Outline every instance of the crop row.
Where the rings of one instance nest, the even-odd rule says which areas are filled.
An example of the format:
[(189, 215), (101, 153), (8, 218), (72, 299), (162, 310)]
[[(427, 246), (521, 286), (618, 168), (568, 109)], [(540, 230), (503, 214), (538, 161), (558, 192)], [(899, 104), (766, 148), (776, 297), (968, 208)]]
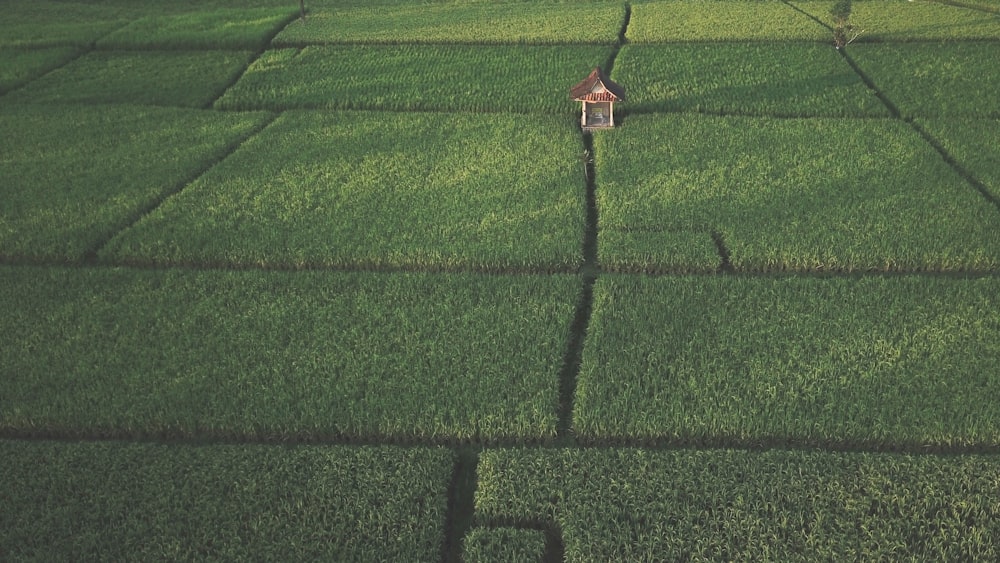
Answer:
[(568, 95), (569, 88), (588, 74), (593, 67), (605, 64), (612, 52), (612, 47), (591, 45), (571, 46), (526, 46), (515, 48), (507, 46), (419, 45), (338, 45), (268, 50), (250, 66), (244, 75), (215, 105), (221, 109), (276, 109), (303, 108), (462, 111), (505, 113), (571, 113), (576, 107)]
[(834, 48), (816, 43), (755, 43), (639, 45), (626, 44), (615, 61), (613, 79), (627, 86), (628, 102), (624, 107), (630, 113), (693, 111), (698, 112), (802, 117), (808, 116), (856, 117), (889, 115), (889, 111)]
[(33, 81), (4, 97), (5, 102), (39, 104), (101, 104), (116, 103), (199, 108), (209, 106), (245, 70), (253, 55), (248, 51), (191, 51), (179, 52), (147, 51), (93, 51)]
[(478, 269), (493, 271), (550, 271), (575, 269), (580, 264), (585, 212), (580, 137), (570, 121), (541, 115), (525, 122), (520, 116), (418, 113), (318, 112), (288, 112), (185, 190), (113, 240), (100, 256), (111, 262), (296, 267), (328, 266), (369, 268)]
[(275, 46), (298, 46), (308, 44), (353, 43), (449, 43), (516, 44), (592, 43), (610, 45), (617, 41), (625, 13), (625, 2), (584, 1), (570, 2), (526, 2), (518, 1), (495, 2), (463, 1), (434, 4), (423, 2), (399, 3), (395, 5), (321, 5), (310, 13), (306, 22), (298, 22), (285, 28), (273, 41)]
[(787, 120), (681, 115), (631, 115), (614, 135), (596, 136), (597, 203), (600, 219), (599, 260), (606, 269), (628, 271), (714, 271), (720, 261), (711, 259), (714, 232), (723, 242), (737, 271), (920, 271), (993, 270), (1000, 264), (1000, 231), (996, 230), (997, 208), (957, 174), (920, 135), (899, 120), (793, 119)]
[(78, 55), (77, 49), (70, 47), (57, 47), (33, 49), (0, 47), (0, 95), (20, 86), (54, 68), (58, 67), (71, 60)]
[[(700, 41), (824, 41), (832, 38), (831, 32), (805, 14), (778, 0), (753, 1), (685, 0), (633, 0), (631, 4), (631, 16), (626, 36), (629, 41), (636, 44)], [(781, 45), (773, 45), (774, 49), (783, 49)]]
[(487, 524), (532, 521), (550, 525), (561, 531), (567, 561), (755, 560), (806, 561), (829, 560), (994, 560), (1000, 557), (1000, 505), (996, 501), (1000, 462), (995, 456), (940, 457), (881, 454), (846, 454), (794, 451), (673, 451), (564, 449), (560, 450), (487, 449), (479, 458), (475, 520)]
[(727, 444), (806, 444), (913, 448), (1000, 447), (1000, 383), (995, 366), (1000, 363), (1000, 285), (995, 278), (957, 279), (914, 277), (811, 278), (673, 277), (603, 276), (596, 282), (592, 315), (576, 390), (573, 430), (583, 441), (597, 444), (610, 441)]
[(43, 260), (48, 259), (78, 260), (163, 197), (226, 153), (229, 145), (248, 135), (266, 119), (264, 114), (241, 114), (131, 106), (82, 107), (5, 105), (0, 105), (0, 138), (17, 140), (0, 144), (0, 255), (7, 259)]
[(376, 447), (333, 447), (195, 446), (89, 442), (83, 443), (0, 441), (0, 471), (4, 476), (4, 493), (0, 498), (0, 550), (9, 561), (82, 559), (103, 560), (239, 560), (434, 561), (440, 557), (444, 537), (448, 486), (453, 464), (452, 454), (444, 449)]
[(555, 437), (560, 371), (579, 285), (574, 276), (503, 276), (299, 272), (144, 270), (69, 268), (0, 267), (0, 303), (6, 319), (0, 328), (0, 365), (4, 366), (4, 384), (0, 396), (0, 432), (8, 436), (233, 438), (243, 440), (318, 440), (327, 438), (398, 441), (509, 440), (541, 441)]

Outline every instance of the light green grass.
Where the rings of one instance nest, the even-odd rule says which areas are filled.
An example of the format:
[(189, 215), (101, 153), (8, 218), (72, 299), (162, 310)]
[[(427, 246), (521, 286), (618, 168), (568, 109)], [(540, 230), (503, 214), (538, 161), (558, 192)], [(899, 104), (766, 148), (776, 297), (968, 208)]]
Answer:
[(157, 48), (198, 49), (239, 49), (252, 50), (264, 48), (272, 37), (298, 14), (297, 2), (288, 2), (284, 8), (203, 8), (195, 11), (162, 15), (151, 15), (135, 20), (98, 41), (99, 48), (111, 49)]
[[(1000, 39), (1000, 15), (928, 0), (855, 0), (852, 5), (849, 23), (856, 28), (864, 31), (857, 41), (866, 42), (948, 41), (978, 39)], [(792, 4), (828, 25), (833, 27), (833, 20), (830, 14), (833, 1), (792, 0)], [(832, 43), (832, 30), (828, 37)]]
[(597, 202), (600, 220), (598, 255), (604, 268), (625, 271), (715, 271), (708, 259), (712, 232), (720, 234), (736, 271), (990, 271), (1000, 265), (1000, 232), (996, 229), (998, 209), (950, 168), (922, 137), (901, 121), (874, 119), (768, 119), (682, 115), (632, 115), (612, 134), (595, 136)]
[(368, 441), (548, 440), (555, 436), (560, 370), (579, 284), (574, 277), (497, 276), (296, 272), (198, 272), (181, 270), (59, 269), (0, 267), (0, 304), (5, 312), (0, 357), (6, 377), (0, 395), (0, 431), (10, 436), (173, 437), (184, 439), (293, 440), (358, 439)]
[(627, 39), (634, 43), (660, 43), (694, 41), (816, 41), (825, 39), (830, 33), (820, 24), (779, 0), (635, 0), (631, 3), (631, 17), (626, 34)]
[(909, 560), (932, 561), (994, 560), (1000, 557), (1000, 508), (996, 500), (1000, 463), (996, 456), (914, 456), (786, 451), (672, 451), (568, 449), (554, 450), (505, 449), (484, 451), (477, 469), (476, 518), (486, 521), (545, 522), (561, 530), (567, 562), (714, 560), (727, 561)]
[(251, 52), (217, 51), (163, 52), (145, 51), (99, 51), (90, 53), (36, 80), (4, 98), (12, 103), (77, 104), (123, 103), (200, 108), (210, 105), (246, 68), (252, 57)]
[(573, 429), (585, 441), (623, 440), (745, 445), (794, 443), (830, 447), (995, 447), (1000, 445), (1000, 380), (996, 367), (1000, 362), (1000, 285), (994, 277), (972, 280), (919, 277), (808, 278), (695, 277), (691, 278), (614, 276), (599, 279), (594, 290), (594, 306), (576, 392)]
[(455, 111), (502, 113), (571, 113), (578, 110), (568, 91), (596, 66), (603, 65), (611, 55), (612, 47), (589, 45), (566, 46), (364, 45), (341, 45), (269, 50), (262, 55), (215, 106), (221, 109), (276, 109), (304, 108)]
[(980, 119), (918, 119), (917, 123), (934, 138), (957, 163), (985, 187), (994, 198), (1000, 198), (1000, 120)]
[(433, 561), (440, 556), (445, 533), (448, 485), (452, 471), (452, 454), (444, 449), (376, 447), (193, 446), (96, 442), (77, 443), (0, 441), (0, 469), (5, 477), (4, 493), (0, 498), (0, 552), (10, 561), (53, 561), (82, 558), (98, 560), (224, 560)]
[(274, 41), (281, 46), (326, 43), (456, 43), (497, 44), (616, 43), (624, 16), (624, 3), (586, 0), (573, 2), (525, 1), (487, 2), (462, 0), (443, 3), (400, 3), (392, 7), (367, 5), (321, 4), (311, 10), (305, 22), (296, 22), (284, 29)]
[(623, 107), (630, 113), (690, 111), (714, 113), (795, 117), (814, 116), (848, 117), (889, 116), (887, 108), (843, 59), (833, 47), (820, 44), (787, 43), (779, 44), (758, 42), (752, 43), (625, 45), (614, 63), (613, 79), (627, 88), (628, 102)]
[(17, 141), (0, 143), (0, 255), (6, 260), (79, 260), (161, 198), (226, 154), (228, 145), (251, 133), (266, 117), (262, 114), (228, 114), (189, 110), (127, 106), (76, 107), (0, 105), (0, 138)]
[(1000, 59), (1000, 42), (961, 42), (963, 43), (865, 44), (851, 45), (848, 52), (864, 73), (870, 77), (875, 86), (896, 106), (903, 117), (979, 117), (1000, 118), (1000, 106), (996, 102), (1000, 84), (1000, 75), (994, 62)]
[(581, 261), (585, 211), (581, 140), (571, 121), (539, 116), (527, 120), (520, 116), (379, 113), (359, 112), (289, 112), (177, 196), (112, 241), (101, 257), (111, 262), (289, 267), (416, 268), (433, 270), (538, 271), (575, 270)]

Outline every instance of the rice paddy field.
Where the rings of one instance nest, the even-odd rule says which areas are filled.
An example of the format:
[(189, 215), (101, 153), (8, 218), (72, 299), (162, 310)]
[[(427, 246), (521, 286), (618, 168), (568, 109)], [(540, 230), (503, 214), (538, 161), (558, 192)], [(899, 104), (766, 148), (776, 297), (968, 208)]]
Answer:
[[(1000, 2), (854, 0), (850, 23), (864, 33), (840, 50), (833, 47), (832, 0), (306, 0), (304, 17), (296, 0), (8, 0), (0, 33), (0, 464), (0, 560), (284, 560), (486, 562), (514, 561), (1000, 560), (1000, 69)], [(612, 130), (584, 131), (569, 89), (598, 66), (626, 90)]]

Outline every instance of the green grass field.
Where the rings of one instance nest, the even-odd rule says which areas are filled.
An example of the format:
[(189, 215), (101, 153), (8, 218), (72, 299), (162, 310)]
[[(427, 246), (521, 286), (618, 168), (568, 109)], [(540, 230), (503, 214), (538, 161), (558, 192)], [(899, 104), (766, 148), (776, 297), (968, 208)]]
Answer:
[[(850, 21), (865, 33), (841, 50), (834, 49), (830, 0), (306, 0), (303, 21), (296, 0), (7, 0), (0, 30), (0, 426), (0, 560), (9, 561), (116, 560), (530, 561), (829, 560), (991, 561), (1000, 558), (1000, 314), (999, 0), (854, 0)], [(570, 89), (598, 65), (625, 89), (612, 130), (583, 131)]]

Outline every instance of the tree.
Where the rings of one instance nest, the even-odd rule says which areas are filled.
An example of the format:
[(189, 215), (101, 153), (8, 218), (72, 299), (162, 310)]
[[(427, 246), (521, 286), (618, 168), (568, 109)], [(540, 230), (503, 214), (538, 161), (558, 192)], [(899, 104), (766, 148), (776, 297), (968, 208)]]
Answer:
[(856, 30), (854, 26), (849, 23), (849, 19), (852, 11), (851, 0), (837, 0), (831, 9), (830, 14), (834, 22), (834, 43), (837, 49), (838, 49), (850, 43), (863, 33), (863, 30)]

